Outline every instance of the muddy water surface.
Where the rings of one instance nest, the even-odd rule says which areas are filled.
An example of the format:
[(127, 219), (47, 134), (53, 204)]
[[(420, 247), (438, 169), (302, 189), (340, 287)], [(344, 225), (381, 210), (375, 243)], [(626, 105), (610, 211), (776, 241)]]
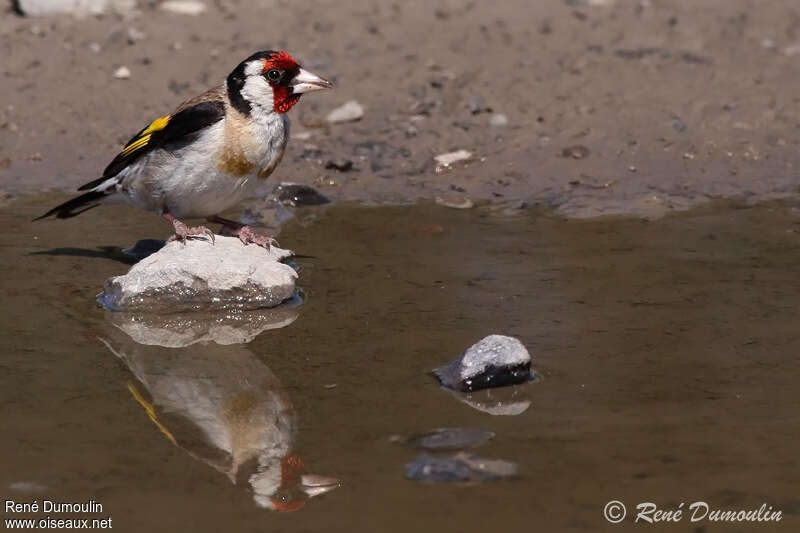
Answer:
[[(284, 227), (279, 241), (305, 257), (297, 260), (306, 300), (298, 307), (255, 316), (152, 320), (108, 315), (93, 302), (105, 279), (128, 269), (118, 250), (141, 238), (166, 236), (168, 228), (153, 215), (102, 207), (68, 221), (27, 222), (59, 197), (23, 199), (0, 211), (3, 309), (0, 313), (0, 385), (2, 389), (0, 493), (3, 499), (97, 501), (114, 526), (121, 531), (559, 531), (638, 530), (642, 525), (611, 526), (601, 517), (604, 504), (614, 498), (630, 505), (650, 500), (665, 508), (699, 500), (724, 509), (754, 509), (765, 503), (783, 511), (782, 523), (756, 525), (670, 524), (656, 530), (797, 531), (800, 509), (798, 491), (799, 386), (800, 218), (789, 204), (775, 204), (746, 209), (718, 206), (652, 222), (636, 220), (567, 221), (541, 214), (508, 217), (423, 206), (388, 208), (337, 207), (307, 212)], [(441, 390), (427, 373), (490, 332), (518, 336), (531, 350), (540, 379), (512, 399), (525, 409), (515, 416), (492, 416)], [(396, 439), (442, 426), (478, 426), (497, 434), (476, 453), (518, 463), (518, 478), (468, 486), (418, 484), (404, 479), (405, 466), (419, 453)], [(302, 473), (315, 474), (317, 497), (302, 491)], [(318, 482), (332, 477), (342, 482), (337, 489)]]

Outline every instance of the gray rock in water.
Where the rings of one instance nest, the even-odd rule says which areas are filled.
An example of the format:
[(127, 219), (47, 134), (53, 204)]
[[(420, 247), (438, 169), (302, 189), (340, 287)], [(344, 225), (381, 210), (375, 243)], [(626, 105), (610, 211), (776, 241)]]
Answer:
[(434, 451), (447, 450), (456, 450), (479, 446), (491, 440), (495, 435), (493, 432), (479, 428), (465, 427), (457, 428), (439, 428), (423, 435), (416, 435), (411, 437), (407, 442), (416, 447)]
[(297, 207), (313, 205), (322, 205), (330, 203), (330, 200), (314, 188), (307, 185), (291, 183), (282, 183), (274, 188), (272, 193), (282, 204)]
[(449, 363), (434, 370), (436, 376), (445, 387), (464, 392), (469, 392), (482, 389), (517, 384), (532, 380), (530, 354), (518, 339), (501, 335), (490, 335), (470, 347), (466, 352)]
[(280, 261), (291, 256), (292, 252), (274, 247), (269, 250), (253, 245), (244, 245), (238, 238), (217, 236), (215, 243), (202, 239), (169, 242), (160, 250), (134, 265), (127, 274), (107, 280), (104, 290), (98, 297), (99, 304), (111, 311), (176, 312), (194, 310), (233, 309), (246, 310), (275, 306), (292, 297), (295, 291), (296, 271)]
[(448, 457), (437, 457), (426, 455), (418, 456), (413, 463), (407, 465), (406, 476), (410, 480), (425, 482), (467, 482), (496, 480), (514, 476), (517, 472), (516, 464), (502, 460), (484, 458), (462, 452)]
[(134, 262), (139, 261), (149, 256), (163, 248), (166, 243), (166, 241), (158, 239), (144, 239), (137, 242), (129, 248), (122, 250), (122, 254)]

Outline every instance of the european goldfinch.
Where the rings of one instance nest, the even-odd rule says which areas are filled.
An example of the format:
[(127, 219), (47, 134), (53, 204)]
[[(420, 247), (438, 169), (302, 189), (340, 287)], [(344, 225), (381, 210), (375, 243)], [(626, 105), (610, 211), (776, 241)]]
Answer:
[(269, 248), (271, 237), (257, 235), (248, 227), (217, 216), (222, 212), (254, 194), (260, 183), (271, 174), (283, 156), (289, 135), (289, 121), (286, 114), (298, 101), (301, 94), (333, 87), (330, 82), (301, 68), (298, 62), (285, 51), (260, 51), (247, 58), (234, 69), (223, 84), (181, 104), (174, 113), (157, 118), (135, 135), (107, 167), (101, 177), (80, 187), (87, 192), (52, 209), (35, 220), (54, 215), (59, 219), (75, 216), (108, 200), (120, 199), (139, 207), (157, 212), (173, 224), (176, 238), (181, 240), (206, 235), (213, 239), (213, 233), (203, 226), (189, 227), (178, 219), (203, 217), (212, 222), (222, 223), (246, 244), (252, 243)]

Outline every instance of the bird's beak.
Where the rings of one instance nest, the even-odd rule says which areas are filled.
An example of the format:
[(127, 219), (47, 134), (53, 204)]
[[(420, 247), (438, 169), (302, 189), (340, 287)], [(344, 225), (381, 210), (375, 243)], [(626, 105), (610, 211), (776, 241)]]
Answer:
[(301, 476), (301, 490), (310, 498), (324, 494), (339, 487), (341, 482), (338, 479), (334, 478), (311, 474), (305, 474)]
[(324, 89), (328, 89), (333, 87), (332, 83), (316, 75), (301, 68), (299, 71), (290, 82), (293, 94), (300, 94)]

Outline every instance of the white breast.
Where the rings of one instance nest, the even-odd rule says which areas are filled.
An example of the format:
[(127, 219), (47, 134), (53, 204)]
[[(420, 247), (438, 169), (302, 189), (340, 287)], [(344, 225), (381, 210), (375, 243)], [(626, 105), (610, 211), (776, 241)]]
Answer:
[(154, 151), (121, 173), (120, 192), (133, 204), (151, 210), (170, 213), (179, 218), (206, 217), (221, 213), (255, 194), (267, 175), (275, 168), (283, 154), (288, 137), (288, 121), (285, 115), (274, 113), (257, 113), (255, 108), (249, 119), (230, 109), (226, 118), (203, 131), (192, 144), (172, 153), (161, 150)]

